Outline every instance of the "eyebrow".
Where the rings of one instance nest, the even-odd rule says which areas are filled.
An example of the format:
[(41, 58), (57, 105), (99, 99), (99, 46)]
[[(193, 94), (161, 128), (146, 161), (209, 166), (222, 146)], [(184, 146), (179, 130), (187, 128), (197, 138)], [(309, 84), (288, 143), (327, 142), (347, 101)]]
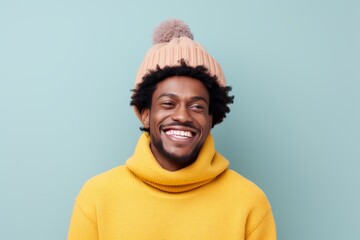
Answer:
[[(179, 97), (175, 94), (169, 93), (164, 93), (160, 95), (157, 99), (158, 100), (163, 97), (177, 98)], [(208, 104), (209, 104), (206, 98), (205, 98), (201, 96), (195, 96), (190, 98), (192, 99), (190, 100), (201, 100)]]

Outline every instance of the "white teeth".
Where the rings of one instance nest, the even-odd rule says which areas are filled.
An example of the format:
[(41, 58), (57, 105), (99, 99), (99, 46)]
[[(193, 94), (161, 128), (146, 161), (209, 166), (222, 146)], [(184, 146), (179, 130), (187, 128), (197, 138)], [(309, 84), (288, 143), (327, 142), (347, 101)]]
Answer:
[(193, 134), (189, 131), (172, 130), (171, 130), (169, 130), (165, 132), (168, 135), (170, 135), (174, 137), (181, 138), (190, 138), (192, 135)]

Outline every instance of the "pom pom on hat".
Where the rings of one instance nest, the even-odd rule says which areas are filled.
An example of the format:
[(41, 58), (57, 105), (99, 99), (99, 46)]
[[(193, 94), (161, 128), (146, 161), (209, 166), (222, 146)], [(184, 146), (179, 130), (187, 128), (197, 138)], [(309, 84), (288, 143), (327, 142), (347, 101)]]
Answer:
[(183, 21), (176, 19), (170, 19), (168, 20), (163, 22), (154, 30), (153, 37), (153, 44), (164, 43), (169, 42), (174, 38), (187, 37), (193, 40), (193, 35), (188, 25), (186, 25)]

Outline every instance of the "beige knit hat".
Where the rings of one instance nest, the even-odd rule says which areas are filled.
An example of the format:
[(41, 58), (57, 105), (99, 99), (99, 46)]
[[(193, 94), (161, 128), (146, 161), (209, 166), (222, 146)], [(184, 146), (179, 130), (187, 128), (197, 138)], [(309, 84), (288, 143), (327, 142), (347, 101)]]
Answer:
[(193, 40), (193, 35), (190, 30), (190, 29), (185, 23), (180, 20), (175, 19), (171, 19), (161, 23), (154, 31), (153, 38), (153, 47), (149, 49), (138, 71), (135, 82), (135, 89), (137, 88), (137, 84), (141, 82), (143, 77), (151, 70), (155, 70), (158, 65), (161, 69), (165, 66), (180, 66), (180, 60), (184, 59), (187, 65), (193, 67), (201, 65), (207, 68), (210, 74), (218, 76), (218, 83), (222, 86), (226, 86), (226, 84), (223, 72), (218, 62), (198, 43)]
[[(226, 86), (226, 84), (223, 72), (218, 62), (198, 43), (193, 40), (193, 35), (188, 26), (180, 20), (175, 19), (171, 19), (161, 23), (154, 31), (153, 38), (153, 47), (149, 49), (138, 71), (135, 81), (135, 89), (137, 89), (137, 85), (142, 81), (144, 76), (152, 70), (156, 70), (157, 66), (161, 68), (168, 66), (180, 66), (181, 64), (180, 60), (184, 59), (187, 65), (193, 67), (201, 65), (207, 68), (211, 76), (217, 75), (219, 86)], [(141, 120), (141, 116), (135, 106), (134, 110), (138, 118)]]

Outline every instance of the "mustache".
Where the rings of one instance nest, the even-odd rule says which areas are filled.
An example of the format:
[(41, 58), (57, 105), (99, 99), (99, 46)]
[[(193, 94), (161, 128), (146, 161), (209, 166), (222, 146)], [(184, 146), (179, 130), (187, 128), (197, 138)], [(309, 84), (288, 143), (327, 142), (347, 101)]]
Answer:
[(160, 128), (160, 130), (163, 130), (164, 127), (174, 127), (172, 126), (180, 127), (184, 127), (191, 128), (197, 131), (199, 131), (199, 129), (193, 125), (189, 123), (183, 123), (173, 122), (175, 123), (170, 123), (165, 125), (161, 125)]

